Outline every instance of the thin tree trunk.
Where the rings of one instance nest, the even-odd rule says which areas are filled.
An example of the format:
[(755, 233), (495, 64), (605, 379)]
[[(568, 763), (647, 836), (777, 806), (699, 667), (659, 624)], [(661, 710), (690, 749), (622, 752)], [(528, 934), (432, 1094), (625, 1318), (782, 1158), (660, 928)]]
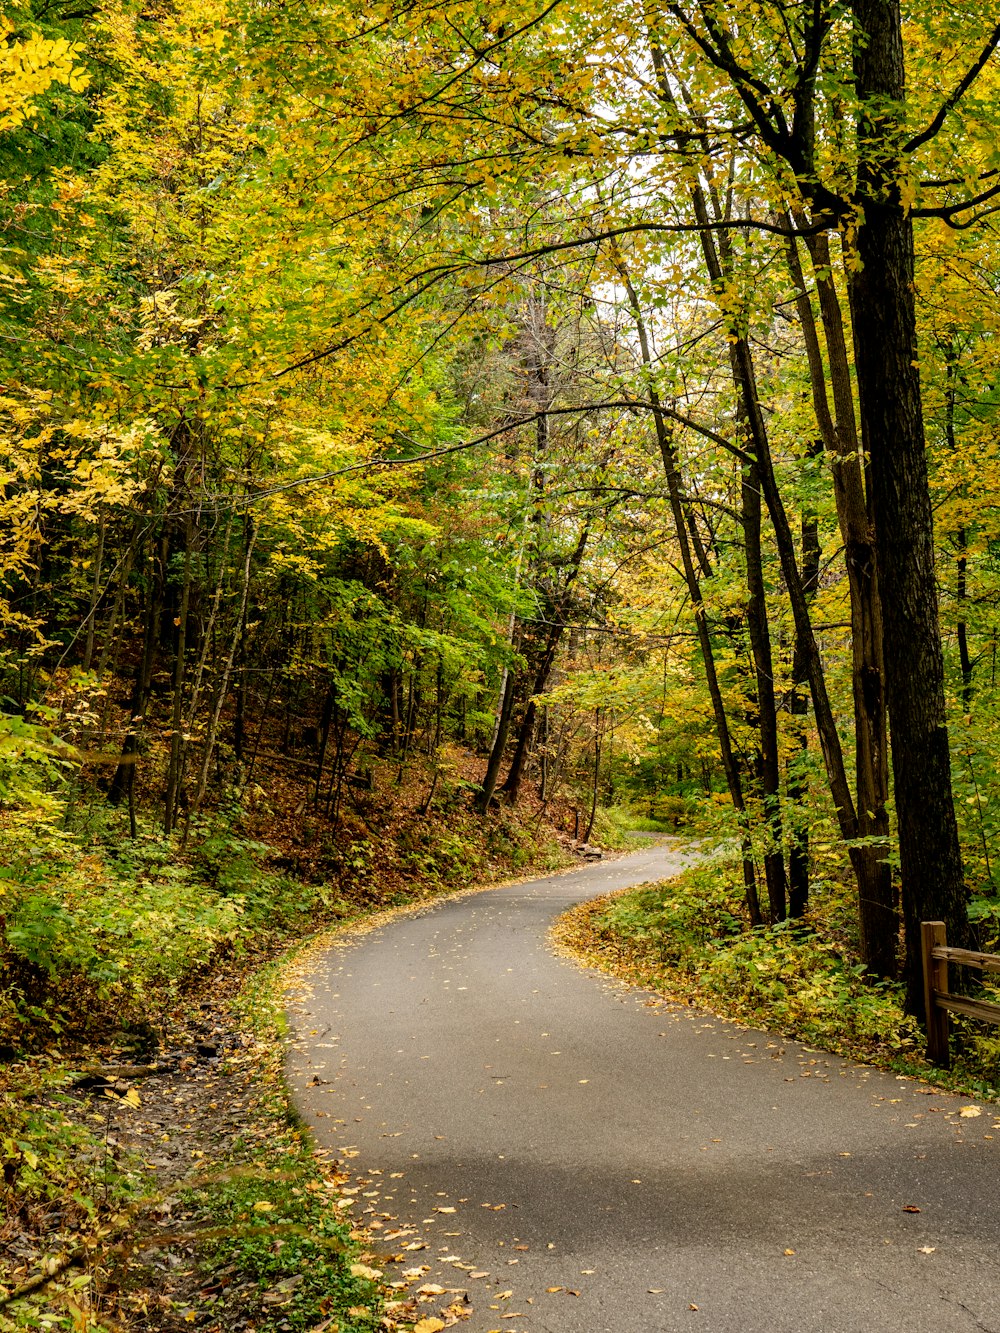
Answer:
[(106, 527), (106, 518), (102, 512), (99, 522), (98, 543), (92, 579), (90, 600), (86, 624), (86, 635), (82, 666), (84, 672), (90, 672), (94, 650), (97, 609), (100, 599), (100, 585), (105, 547)]
[(177, 626), (171, 718), (171, 741), (164, 807), (164, 833), (170, 835), (177, 821), (177, 811), (182, 792), (184, 763), (186, 747), (183, 710), (188, 623), (188, 614), (191, 601), (193, 526), (189, 516), (185, 524), (185, 552), (184, 579)]
[(537, 708), (536, 698), (545, 690), (565, 628), (573, 586), (579, 574), (590, 533), (590, 518), (584, 524), (568, 565), (558, 602), (552, 607), (551, 622), (547, 631), (544, 652), (535, 674), (531, 693), (519, 731), (509, 771), (502, 788), (505, 795), (512, 804), (517, 800), (526, 760), (533, 737)]
[(504, 678), (494, 738), (481, 790), (476, 801), (477, 808), (483, 813), (487, 811), (494, 796), (498, 779), (509, 734), (515, 686), (513, 674), (509, 672)]
[(768, 892), (769, 916), (772, 923), (784, 920), (787, 912), (787, 886), (783, 848), (782, 815), (780, 797), (780, 764), (772, 650), (768, 622), (762, 558), (761, 529), (761, 499), (758, 470), (755, 464), (744, 468), (742, 480), (743, 516), (746, 556), (746, 572), (748, 596), (747, 618), (755, 671), (757, 723), (760, 740), (760, 778), (765, 817), (770, 833), (770, 844), (764, 855), (765, 878)]
[[(839, 297), (832, 275), (829, 241), (824, 232), (807, 239), (820, 305), (836, 419), (830, 412), (820, 343), (794, 238), (788, 242), (789, 267), (797, 292), (797, 306), (807, 354), (816, 420), (824, 447), (831, 460), (835, 503), (845, 551), (851, 611), (857, 834), (867, 842), (849, 849), (858, 887), (858, 908), (862, 958), (876, 975), (895, 976), (898, 926), (889, 861), (888, 767), (881, 600), (878, 585), (874, 532), (867, 503), (857, 430), (849, 356)], [(791, 220), (804, 228), (804, 215), (797, 211)]]
[(229, 678), (235, 654), (241, 635), (241, 628), (247, 605), (250, 582), (251, 560), (257, 534), (256, 528), (252, 520), (248, 519), (242, 577), (241, 602), (235, 628), (217, 687), (213, 710), (206, 736), (195, 797), (191, 809), (191, 815), (196, 814), (200, 808), (206, 792), (209, 769), (216, 739), (220, 717), (227, 691)]
[[(671, 434), (658, 392), (650, 385), (646, 395), (652, 411), (657, 442), (664, 468), (672, 517), (681, 557), (683, 572), (694, 614), (695, 624), (712, 708), (723, 767), (733, 806), (741, 823), (745, 828), (747, 813), (742, 780), (733, 744), (716, 666), (715, 657), (699, 576), (695, 564), (682, 494), (680, 469)], [(630, 307), (638, 336), (643, 364), (648, 370), (653, 366), (652, 346), (637, 295), (622, 257), (617, 255), (616, 264), (629, 298)], [(744, 836), (742, 847), (745, 896), (751, 924), (757, 926), (763, 923), (750, 840)]]
[(595, 714), (594, 745), (594, 768), (590, 808), (587, 826), (583, 839), (584, 843), (589, 843), (595, 822), (598, 799), (601, 754), (600, 733), (600, 709), (596, 709)]

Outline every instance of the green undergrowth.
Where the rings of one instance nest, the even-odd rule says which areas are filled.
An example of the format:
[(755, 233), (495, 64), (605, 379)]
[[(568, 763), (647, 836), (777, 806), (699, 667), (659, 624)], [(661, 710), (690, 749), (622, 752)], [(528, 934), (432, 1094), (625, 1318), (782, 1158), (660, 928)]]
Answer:
[[(336, 877), (311, 881), (287, 873), (279, 850), (247, 835), (235, 810), (219, 812), (193, 830), (187, 844), (141, 829), (133, 841), (110, 825), (72, 834), (41, 821), (30, 831), (0, 828), (0, 1248), (0, 1328), (100, 1329), (100, 1303), (89, 1294), (120, 1218), (157, 1193), (156, 1175), (116, 1143), (118, 1123), (130, 1110), (112, 1095), (99, 1094), (84, 1108), (70, 1083), (86, 1066), (155, 1063), (207, 997), (234, 994), (243, 980), (296, 941), (378, 911), (533, 868), (553, 868), (567, 859), (545, 829), (508, 811), (485, 822), (465, 810), (399, 820), (390, 837), (347, 840), (338, 848)], [(347, 1232), (331, 1208), (332, 1175), (316, 1160), (292, 1120), (280, 1078), (268, 1065), (279, 1019), (274, 1002), (260, 1000), (254, 1020), (271, 1034), (254, 1045), (255, 1077), (274, 1091), (264, 1133), (255, 1120), (218, 1177), (185, 1200), (199, 1227), (219, 1231), (218, 1242), (201, 1254), (208, 1271), (229, 1268), (261, 1295), (251, 1325), (259, 1330), (313, 1328), (331, 1317), (343, 1333), (370, 1327), (376, 1289), (349, 1270)], [(31, 1298), (3, 1307), (4, 1295), (72, 1252), (87, 1253)], [(303, 1281), (280, 1286), (302, 1271)]]
[(676, 836), (678, 828), (685, 826), (686, 818), (681, 818), (677, 821), (669, 817), (657, 818), (637, 813), (622, 804), (597, 808), (590, 840), (605, 849), (614, 850), (634, 849), (636, 845), (634, 834), (660, 834), (666, 836)]
[(187, 843), (146, 830), (132, 841), (112, 826), (85, 837), (68, 835), (41, 823), (30, 836), (0, 831), (0, 1057), (110, 1038), (139, 1049), (156, 1039), (148, 1017), (209, 986), (220, 972), (238, 973), (292, 939), (368, 912), (535, 867), (552, 868), (561, 863), (558, 845), (508, 812), (485, 820), (464, 809), (433, 818), (401, 820), (392, 837), (349, 840), (338, 852), (331, 877), (307, 881), (275, 868), (285, 859), (274, 848), (243, 833), (238, 812), (223, 812), (202, 823)]
[(814, 897), (809, 921), (751, 930), (747, 922), (737, 867), (707, 863), (667, 882), (644, 886), (575, 908), (561, 921), (558, 934), (569, 947), (606, 969), (671, 997), (703, 1005), (728, 1018), (781, 1033), (812, 1045), (879, 1065), (920, 1075), (986, 1097), (996, 1097), (1000, 1081), (1000, 1042), (991, 1030), (962, 1020), (954, 1025), (954, 1069), (948, 1073), (931, 1068), (923, 1058), (923, 1033), (915, 1020), (904, 1012), (902, 986), (870, 980), (843, 928), (847, 914), (844, 889), (826, 883)]

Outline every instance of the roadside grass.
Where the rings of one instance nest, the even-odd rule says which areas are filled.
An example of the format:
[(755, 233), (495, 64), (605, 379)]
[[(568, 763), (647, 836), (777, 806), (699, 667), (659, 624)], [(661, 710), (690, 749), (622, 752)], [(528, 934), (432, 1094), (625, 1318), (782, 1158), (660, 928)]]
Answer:
[(630, 836), (635, 833), (648, 833), (677, 836), (679, 825), (683, 827), (687, 817), (680, 813), (676, 821), (669, 817), (655, 818), (640, 814), (623, 805), (597, 807), (591, 841), (610, 850), (621, 850), (635, 847), (635, 840)]
[(904, 1012), (901, 986), (868, 978), (844, 923), (850, 918), (845, 890), (830, 881), (813, 895), (808, 921), (752, 930), (747, 923), (738, 868), (731, 864), (700, 864), (668, 882), (646, 885), (577, 906), (559, 920), (552, 935), (557, 945), (579, 959), (670, 999), (701, 1005), (726, 1018), (779, 1033), (823, 1049), (989, 1099), (1000, 1097), (1000, 1037), (967, 1019), (953, 1023), (953, 1068), (947, 1072), (930, 1065), (923, 1056), (924, 1035), (915, 1020)]

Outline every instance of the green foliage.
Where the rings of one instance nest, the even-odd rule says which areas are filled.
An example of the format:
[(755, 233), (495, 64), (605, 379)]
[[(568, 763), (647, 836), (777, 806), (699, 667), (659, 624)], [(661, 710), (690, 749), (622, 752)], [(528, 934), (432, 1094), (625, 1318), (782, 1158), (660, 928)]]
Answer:
[(338, 1185), (322, 1177), (316, 1162), (295, 1131), (285, 1127), (266, 1148), (258, 1143), (238, 1143), (233, 1150), (236, 1161), (245, 1155), (253, 1159), (252, 1169), (218, 1172), (218, 1179), (187, 1193), (199, 1222), (227, 1234), (206, 1246), (199, 1257), (209, 1270), (232, 1266), (243, 1280), (255, 1284), (258, 1298), (269, 1292), (278, 1297), (274, 1305), (264, 1305), (254, 1321), (261, 1333), (277, 1329), (309, 1330), (330, 1316), (345, 1333), (371, 1329), (379, 1320), (380, 1291), (374, 1282), (351, 1272), (357, 1249), (335, 1205)]
[(53, 734), (47, 727), (27, 721), (22, 716), (0, 713), (0, 811), (6, 810), (14, 820), (33, 822), (40, 818), (51, 817), (61, 809), (59, 794), (65, 787), (70, 770), (74, 767), (75, 753), (72, 748)]
[(70, 1024), (99, 1023), (101, 1014), (127, 1021), (188, 987), (224, 956), (239, 955), (296, 926), (303, 929), (323, 897), (322, 891), (263, 868), (264, 845), (225, 831), (218, 821), (207, 829), (204, 842), (196, 841), (186, 856), (174, 842), (150, 835), (111, 851), (80, 845), (65, 837), (34, 838), (30, 844), (9, 835), (5, 842), (5, 911), (0, 968), (5, 1007), (0, 1005), (0, 1035), (4, 1040), (44, 1042)]

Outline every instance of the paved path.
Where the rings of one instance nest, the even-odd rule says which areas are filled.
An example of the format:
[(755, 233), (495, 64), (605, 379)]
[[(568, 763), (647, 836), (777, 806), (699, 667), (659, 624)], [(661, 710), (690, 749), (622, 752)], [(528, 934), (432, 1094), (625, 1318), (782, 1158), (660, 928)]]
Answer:
[(551, 919), (579, 900), (674, 872), (682, 857), (658, 845), (608, 863), (433, 905), (319, 957), (292, 1007), (296, 1034), (290, 1075), (301, 1110), (319, 1140), (355, 1169), (362, 1184), (352, 1214), (376, 1225), (386, 1252), (406, 1255), (394, 1269), (428, 1264), (423, 1280), (469, 1291), (475, 1305), (468, 1333), (499, 1329), (528, 1333), (654, 1333), (701, 1329), (716, 1333), (969, 1333), (1000, 1333), (1000, 1108), (944, 1094), (686, 1009), (674, 1008), (551, 955), (544, 940)]

